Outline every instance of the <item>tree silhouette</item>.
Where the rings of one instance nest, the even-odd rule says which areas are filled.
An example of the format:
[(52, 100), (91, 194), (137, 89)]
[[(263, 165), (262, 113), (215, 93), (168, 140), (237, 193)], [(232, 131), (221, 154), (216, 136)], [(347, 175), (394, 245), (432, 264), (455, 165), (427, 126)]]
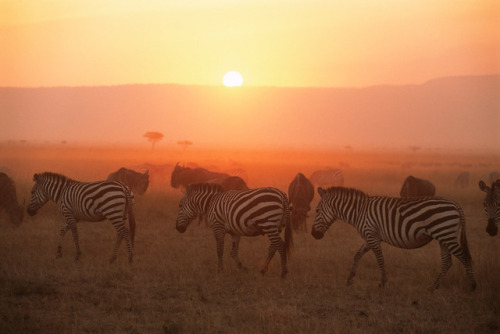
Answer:
[(177, 144), (183, 147), (184, 150), (186, 150), (188, 146), (192, 145), (193, 143), (191, 141), (185, 140), (183, 141), (178, 141)]
[(144, 137), (148, 139), (148, 140), (152, 145), (152, 151), (154, 151), (155, 143), (159, 141), (165, 136), (162, 134), (163, 133), (151, 131), (153, 132), (148, 132), (143, 135)]

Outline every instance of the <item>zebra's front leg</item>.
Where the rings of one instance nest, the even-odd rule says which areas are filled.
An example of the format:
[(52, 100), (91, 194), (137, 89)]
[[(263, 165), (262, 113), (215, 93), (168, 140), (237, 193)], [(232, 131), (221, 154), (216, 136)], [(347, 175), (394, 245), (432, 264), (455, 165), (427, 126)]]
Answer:
[(451, 267), (452, 263), (451, 259), (451, 255), (446, 245), (440, 243), (441, 251), (442, 262), (441, 271), (434, 283), (429, 289), (429, 291), (431, 291), (439, 288), (441, 279), (442, 279), (449, 269)]
[(365, 242), (357, 252), (354, 258), (354, 262), (349, 276), (347, 281), (347, 285), (351, 285), (353, 279), (356, 274), (357, 268), (359, 264), (359, 262), (362, 257), (370, 248), (367, 242)]
[(214, 229), (214, 233), (216, 241), (216, 245), (218, 260), (218, 273), (222, 272), (223, 270), (223, 260), (224, 240), (225, 230), (223, 229)]
[(238, 235), (234, 235), (232, 236), (233, 240), (231, 252), (231, 255), (235, 262), (238, 268), (238, 269), (242, 269), (246, 270), (246, 268), (244, 267), (239, 259), (238, 254), (238, 253), (240, 238), (242, 238)]
[(77, 226), (75, 221), (73, 221), (69, 223), (68, 224), (69, 229), (71, 229), (72, 234), (75, 245), (76, 251), (75, 257), (75, 261), (78, 261), (80, 257), (81, 253), (79, 245), (79, 238), (77, 230)]
[(381, 272), (381, 282), (378, 287), (384, 287), (387, 281), (385, 267), (383, 255), (382, 250), (380, 245), (380, 241), (376, 240), (375, 240), (369, 245), (373, 252), (374, 252), (377, 262), (378, 265)]
[(56, 258), (61, 258), (62, 256), (62, 242), (65, 235), (69, 228), (68, 224), (66, 224), (60, 231), (59, 242), (57, 248)]

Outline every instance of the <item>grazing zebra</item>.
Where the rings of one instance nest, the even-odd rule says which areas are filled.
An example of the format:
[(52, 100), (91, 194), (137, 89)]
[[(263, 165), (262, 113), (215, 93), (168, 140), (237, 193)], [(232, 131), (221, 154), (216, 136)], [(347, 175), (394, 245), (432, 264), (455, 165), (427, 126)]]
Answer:
[(120, 168), (119, 170), (110, 174), (107, 179), (109, 181), (116, 181), (121, 182), (131, 189), (134, 193), (141, 195), (145, 193), (148, 187), (149, 183), (149, 170), (147, 170), (143, 173), (139, 173), (127, 168)]
[[(34, 174), (34, 185), (31, 192), (31, 197), (27, 211), (31, 216), (35, 215), (40, 208), (50, 200), (55, 201), (66, 220), (66, 226), (61, 229), (57, 252), (57, 257), (62, 257), (62, 240), (67, 231), (71, 229), (76, 249), (76, 256), (74, 260), (78, 260), (81, 254), (76, 223), (80, 221), (89, 221), (94, 222), (101, 221), (107, 218), (117, 230), (117, 238), (113, 254), (110, 260), (111, 264), (116, 260), (119, 247), (123, 238), (126, 240), (130, 263), (133, 259), (133, 249), (135, 229), (135, 221), (132, 209), (134, 200), (132, 192), (123, 184), (115, 181), (106, 181), (86, 183), (79, 182), (55, 173), (46, 172), (41, 174)], [(128, 213), (130, 232), (124, 224)]]
[[(208, 217), (208, 221), (213, 230), (217, 245), (218, 265), (219, 273), (223, 268), (223, 257), (224, 237), (226, 233), (230, 234), (233, 240), (231, 254), (239, 269), (243, 267), (238, 257), (238, 247), (241, 236), (250, 236), (267, 235), (271, 242), (266, 262), (261, 271), (263, 275), (268, 270), (268, 266), (276, 251), (280, 253), (282, 266), (282, 278), (285, 278), (287, 271), (287, 256), (292, 243), (292, 233), (290, 225), (290, 215), (289, 202), (286, 194), (276, 188), (261, 188), (243, 191), (233, 190), (224, 192), (218, 184), (206, 184), (187, 185), (185, 194), (180, 203), (178, 215), (176, 222), (176, 228), (180, 233), (184, 233), (189, 225), (197, 215), (202, 214)], [(281, 239), (280, 232), (285, 227), (285, 242)]]
[(410, 197), (420, 197), (435, 196), (435, 187), (430, 181), (418, 178), (412, 176), (408, 176), (405, 180), (403, 184), (400, 192), (400, 196), (405, 198)]
[(486, 230), (491, 236), (495, 236), (498, 231), (498, 225), (500, 221), (500, 179), (493, 182), (491, 187), (487, 186), (484, 181), (479, 181), (479, 187), (482, 191), (486, 192), (486, 196), (483, 202), (485, 212), (488, 219), (488, 224)]
[(310, 181), (315, 185), (319, 187), (342, 186), (344, 185), (344, 177), (343, 172), (339, 169), (333, 169), (329, 169), (319, 170), (312, 173), (310, 177)]
[[(382, 277), (380, 287), (386, 283), (386, 274), (384, 266), (384, 260), (380, 243), (383, 241), (398, 248), (411, 249), (422, 247), (435, 238), (441, 246), (442, 266), (441, 271), (432, 287), (434, 289), (439, 287), (441, 279), (451, 266), (451, 257), (450, 253), (457, 257), (464, 265), (473, 290), (476, 286), (473, 274), (471, 259), (467, 243), (465, 228), (465, 220), (463, 212), (459, 205), (449, 200), (441, 198), (407, 198), (371, 197), (358, 190), (339, 187), (333, 187), (326, 190), (319, 188), (318, 192), (321, 198), (316, 210), (316, 216), (311, 235), (317, 239), (321, 239), (328, 228), (337, 218), (354, 226), (365, 241), (354, 257), (354, 263), (346, 284), (351, 284), (357, 269), (359, 261), (364, 254), (370, 250), (374, 252)], [(458, 241), (460, 230), (460, 243)]]
[(310, 180), (305, 177), (302, 173), (298, 173), (290, 184), (288, 190), (289, 199), (292, 204), (291, 220), (293, 229), (296, 231), (307, 231), (306, 223), (307, 213), (311, 210), (310, 204), (314, 197), (314, 187)]
[(5, 210), (8, 216), (11, 223), (18, 226), (22, 223), (24, 211), (23, 205), (18, 204), (17, 199), (16, 188), (14, 182), (6, 173), (0, 172), (0, 211)]

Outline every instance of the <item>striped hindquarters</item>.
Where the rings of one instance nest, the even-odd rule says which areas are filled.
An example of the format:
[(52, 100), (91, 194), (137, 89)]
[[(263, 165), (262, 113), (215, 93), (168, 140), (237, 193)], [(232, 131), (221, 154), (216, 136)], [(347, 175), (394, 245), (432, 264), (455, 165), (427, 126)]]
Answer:
[(380, 236), (380, 239), (394, 246), (408, 249), (421, 247), (429, 242), (433, 238), (443, 242), (449, 241), (457, 239), (460, 226), (462, 225), (463, 215), (459, 206), (452, 201), (441, 198), (416, 198), (404, 199), (384, 197), (371, 197), (367, 209), (367, 225), (361, 228), (364, 234), (370, 233), (370, 229), (375, 229)]

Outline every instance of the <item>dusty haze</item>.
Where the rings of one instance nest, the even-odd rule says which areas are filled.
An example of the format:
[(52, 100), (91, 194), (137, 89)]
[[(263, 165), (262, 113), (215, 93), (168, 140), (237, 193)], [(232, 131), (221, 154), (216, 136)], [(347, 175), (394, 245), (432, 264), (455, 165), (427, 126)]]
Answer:
[(187, 149), (213, 147), (231, 147), (316, 150), (336, 148), (359, 149), (408, 149), (412, 147), (421, 149), (481, 151), (496, 150), (500, 142), (499, 125), (499, 98), (500, 76), (481, 76), (477, 77), (456, 77), (433, 80), (421, 85), (395, 86), (380, 86), (361, 88), (293, 88), (249, 87), (229, 88), (213, 86), (153, 85), (133, 85), (97, 87), (21, 88), (0, 88), (0, 104), (3, 120), (0, 141), (7, 142), (89, 144), (150, 145), (143, 135), (149, 131), (158, 131), (165, 135), (156, 148), (176, 146), (178, 141), (187, 140), (194, 144)]

